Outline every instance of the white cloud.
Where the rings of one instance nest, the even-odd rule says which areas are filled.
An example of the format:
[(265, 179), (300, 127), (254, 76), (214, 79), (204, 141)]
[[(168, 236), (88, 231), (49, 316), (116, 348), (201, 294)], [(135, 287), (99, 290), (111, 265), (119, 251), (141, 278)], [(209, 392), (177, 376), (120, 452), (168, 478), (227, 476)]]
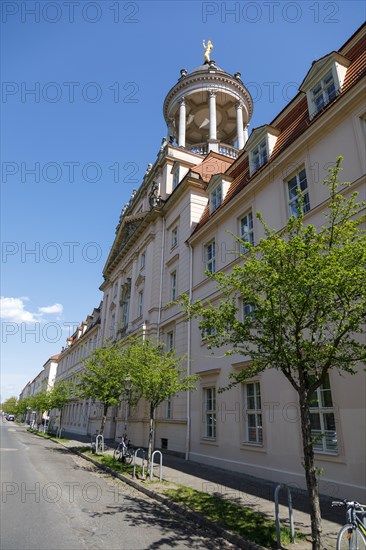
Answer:
[(53, 313), (62, 313), (63, 309), (63, 308), (62, 304), (57, 303), (51, 306), (40, 307), (38, 308), (39, 312), (48, 314)]
[(19, 323), (23, 322), (26, 323), (33, 323), (39, 321), (42, 314), (33, 313), (25, 309), (24, 301), (28, 299), (25, 297), (18, 298), (6, 297), (0, 297), (0, 314), (2, 319), (12, 322)]
[(28, 301), (28, 297), (1, 297), (0, 302), (0, 315), (3, 320), (16, 323), (32, 323), (44, 321), (43, 314), (60, 314), (63, 310), (62, 304), (57, 303), (50, 306), (38, 307), (38, 313), (29, 311), (26, 308), (25, 302)]

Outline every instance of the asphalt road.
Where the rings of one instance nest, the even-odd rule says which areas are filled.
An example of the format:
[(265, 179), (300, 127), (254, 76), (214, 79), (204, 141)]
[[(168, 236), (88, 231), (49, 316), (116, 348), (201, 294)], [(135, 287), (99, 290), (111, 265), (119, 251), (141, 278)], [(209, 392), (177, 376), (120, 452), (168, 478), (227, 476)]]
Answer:
[(0, 424), (1, 502), (1, 525), (0, 550), (90, 550), (201, 549), (236, 548), (228, 542), (215, 538), (214, 534), (206, 532), (183, 517), (179, 517), (156, 501), (100, 471), (80, 457), (69, 453), (59, 445), (27, 433), (23, 427), (3, 419)]

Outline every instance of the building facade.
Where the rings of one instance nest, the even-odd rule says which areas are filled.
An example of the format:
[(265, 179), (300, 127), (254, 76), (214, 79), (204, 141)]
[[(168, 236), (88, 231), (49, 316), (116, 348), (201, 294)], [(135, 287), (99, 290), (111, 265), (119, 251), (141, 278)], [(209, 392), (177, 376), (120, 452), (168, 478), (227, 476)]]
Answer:
[[(219, 293), (205, 272), (229, 271), (240, 261), (234, 235), (240, 235), (254, 244), (265, 234), (254, 213), (260, 211), (270, 227), (280, 230), (296, 211), (297, 188), (303, 196), (306, 222), (319, 226), (329, 196), (322, 182), (339, 154), (344, 157), (342, 179), (351, 182), (350, 192), (358, 191), (360, 199), (366, 199), (366, 109), (364, 100), (366, 65), (365, 24), (337, 51), (332, 52), (312, 64), (294, 99), (271, 121), (247, 134), (254, 103), (239, 74), (230, 75), (210, 60), (190, 72), (182, 68), (177, 82), (167, 94), (163, 108), (167, 129), (155, 162), (149, 166), (139, 188), (133, 190), (129, 203), (123, 207), (110, 253), (103, 271), (103, 303), (98, 312), (99, 322), (80, 327), (59, 359), (58, 379), (69, 379), (81, 368), (82, 346), (90, 351), (107, 340), (116, 341), (133, 334), (162, 341), (179, 355), (187, 355), (187, 371), (201, 375), (196, 392), (171, 397), (157, 412), (155, 447), (184, 456), (191, 460), (304, 487), (298, 398), (283, 375), (272, 369), (219, 395), (218, 388), (227, 385), (229, 373), (246, 367), (245, 357), (224, 357), (220, 349), (214, 355), (207, 348), (195, 321), (188, 321), (175, 301), (183, 292), (193, 299), (216, 301)], [(365, 384), (365, 373), (360, 365), (360, 372), (354, 377), (333, 371), (319, 392), (318, 406), (313, 409), (314, 435), (319, 435), (315, 446), (317, 465), (325, 470), (319, 486), (322, 493), (365, 500)], [(135, 446), (146, 446), (148, 437), (148, 412), (143, 402), (129, 412), (123, 404), (110, 411), (105, 436), (117, 439), (123, 434), (127, 420), (129, 436)], [(66, 431), (94, 434), (102, 419), (96, 403), (70, 403), (65, 422)], [(249, 314), (243, 304), (242, 315)]]
[[(42, 391), (49, 391), (53, 388), (56, 378), (59, 358), (61, 354), (57, 354), (50, 357), (44, 364), (42, 369), (33, 380), (26, 385), (19, 396), (19, 400), (29, 397), (31, 397)], [(44, 421), (49, 421), (48, 412), (46, 411), (41, 414), (29, 409), (25, 415), (24, 421), (35, 426), (40, 424)]]

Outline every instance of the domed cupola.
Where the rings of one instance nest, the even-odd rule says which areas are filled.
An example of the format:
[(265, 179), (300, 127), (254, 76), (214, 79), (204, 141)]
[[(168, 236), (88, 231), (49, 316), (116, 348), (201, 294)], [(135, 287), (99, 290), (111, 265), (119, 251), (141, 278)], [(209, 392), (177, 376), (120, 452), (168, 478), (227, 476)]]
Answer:
[(204, 56), (204, 63), (189, 73), (183, 68), (177, 83), (168, 93), (164, 102), (163, 111), (168, 128), (168, 135), (171, 142), (175, 140), (178, 146), (185, 148), (193, 152), (205, 155), (211, 150), (234, 157), (236, 157), (248, 138), (248, 125), (252, 115), (253, 107), (253, 102), (250, 94), (242, 82), (238, 72), (233, 76), (226, 72), (210, 59), (210, 53), (213, 47), (210, 40), (207, 45), (203, 42), (205, 51)]

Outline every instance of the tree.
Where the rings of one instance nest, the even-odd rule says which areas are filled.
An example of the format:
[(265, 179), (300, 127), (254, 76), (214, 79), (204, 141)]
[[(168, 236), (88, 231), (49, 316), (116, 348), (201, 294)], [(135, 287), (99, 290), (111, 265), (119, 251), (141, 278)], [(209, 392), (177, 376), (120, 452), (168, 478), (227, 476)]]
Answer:
[[(208, 275), (217, 283), (223, 300), (216, 306), (199, 302), (191, 304), (186, 296), (183, 302), (189, 316), (200, 316), (200, 327), (211, 347), (228, 346), (227, 355), (239, 353), (251, 359), (251, 367), (230, 375), (229, 388), (266, 369), (274, 368), (282, 372), (298, 394), (299, 402), (306, 483), (311, 506), (311, 526), (313, 550), (320, 550), (321, 521), (317, 480), (317, 470), (314, 463), (313, 439), (310, 410), (316, 391), (326, 380), (328, 372), (332, 368), (354, 374), (358, 363), (365, 363), (366, 353), (365, 340), (357, 336), (363, 331), (366, 315), (366, 234), (360, 227), (366, 218), (362, 212), (366, 203), (356, 203), (357, 192), (346, 198), (339, 192), (338, 175), (341, 169), (341, 156), (324, 182), (329, 187), (330, 196), (324, 224), (318, 231), (313, 225), (304, 223), (301, 196), (298, 196), (298, 215), (290, 218), (284, 230), (279, 232), (270, 229), (259, 214), (265, 231), (265, 236), (256, 247), (237, 239), (249, 252), (242, 256), (242, 265), (237, 265), (230, 274), (220, 272)], [(241, 319), (238, 315), (238, 303), (247, 304), (253, 312)]]
[[(36, 412), (41, 415), (50, 409), (50, 392), (44, 389), (39, 392), (29, 397), (29, 406)], [(38, 423), (38, 417), (36, 421)]]
[(96, 348), (90, 356), (82, 361), (86, 367), (83, 371), (77, 374), (78, 381), (75, 386), (75, 396), (81, 398), (94, 399), (99, 400), (103, 407), (103, 412), (101, 426), (98, 434), (103, 435), (109, 406), (115, 406), (119, 404), (126, 392), (126, 388), (128, 377), (128, 373), (123, 361), (122, 348), (120, 343), (113, 346), (107, 343), (106, 347)]
[(58, 435), (61, 436), (62, 426), (62, 416), (65, 405), (68, 403), (72, 395), (72, 384), (64, 380), (60, 381), (55, 383), (49, 393), (49, 408), (51, 409), (55, 408), (59, 410), (60, 414), (59, 421)]
[(190, 391), (195, 389), (195, 382), (200, 378), (196, 375), (186, 376), (182, 376), (187, 370), (181, 365), (185, 358), (176, 356), (174, 351), (166, 351), (163, 344), (159, 343), (155, 343), (150, 340), (143, 340), (136, 338), (125, 341), (126, 348), (124, 350), (124, 361), (128, 369), (132, 388), (138, 398), (145, 398), (149, 405), (149, 428), (148, 451), (148, 468), (150, 464), (153, 450), (153, 445), (155, 426), (155, 415), (157, 407), (166, 400), (183, 391)]
[(11, 413), (16, 414), (17, 400), (17, 398), (15, 397), (8, 397), (1, 405), (1, 410), (5, 413)]
[(22, 415), (24, 420), (27, 412), (30, 407), (30, 397), (28, 396), (18, 401), (16, 407), (17, 414)]

